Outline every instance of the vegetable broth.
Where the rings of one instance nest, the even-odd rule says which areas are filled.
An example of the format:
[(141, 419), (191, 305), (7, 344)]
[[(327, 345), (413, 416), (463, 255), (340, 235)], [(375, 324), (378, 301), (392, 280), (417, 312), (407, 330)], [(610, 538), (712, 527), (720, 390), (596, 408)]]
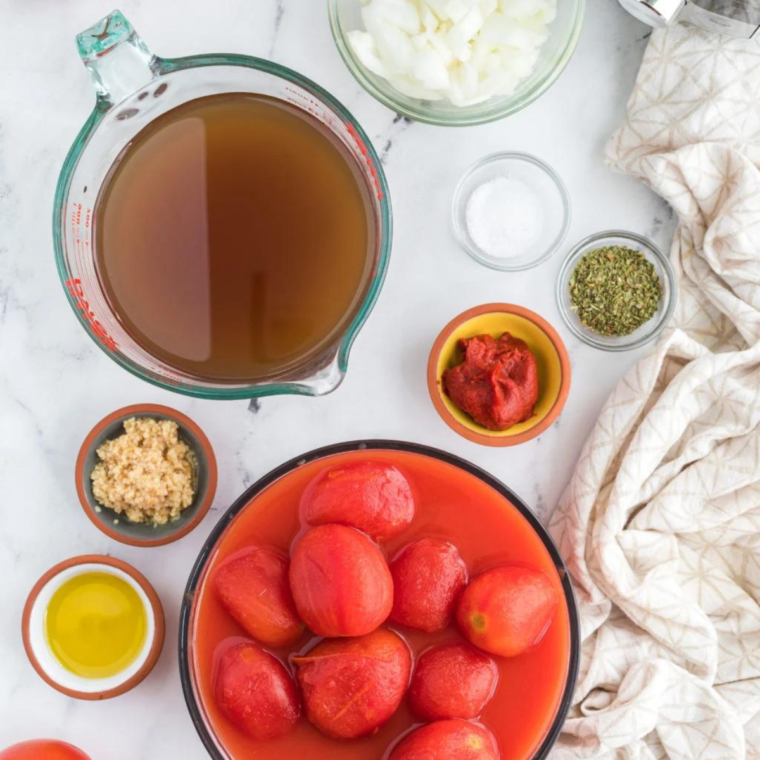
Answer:
[(368, 279), (376, 239), (370, 192), (349, 150), (320, 121), (289, 103), (265, 96), (237, 93), (204, 97), (182, 105), (155, 119), (131, 141), (112, 167), (94, 212), (97, 270), (110, 304), (134, 340), (153, 356), (192, 376), (222, 382), (254, 381), (278, 376), (313, 360), (337, 341), (350, 320)]
[[(551, 625), (538, 645), (527, 653), (511, 659), (496, 658), (500, 679), (493, 700), (487, 705), (481, 719), (499, 741), (502, 760), (526, 760), (532, 757), (548, 732), (557, 713), (567, 681), (570, 655), (570, 621), (558, 573), (541, 539), (520, 512), (495, 490), (474, 476), (454, 466), (426, 456), (404, 452), (370, 451), (336, 455), (302, 466), (265, 489), (235, 519), (219, 541), (198, 590), (190, 635), (200, 697), (212, 728), (233, 760), (382, 760), (389, 746), (418, 722), (412, 715), (405, 699), (396, 714), (374, 736), (352, 741), (338, 741), (324, 736), (303, 717), (293, 732), (272, 741), (260, 742), (247, 737), (226, 720), (214, 702), (212, 683), (217, 646), (227, 638), (246, 636), (218, 600), (207, 582), (213, 571), (223, 560), (246, 546), (261, 545), (288, 552), (294, 539), (300, 534), (299, 503), (307, 484), (324, 468), (367, 458), (396, 465), (409, 478), (415, 493), (417, 512), (412, 525), (381, 546), (389, 559), (410, 541), (430, 536), (454, 542), (468, 566), (471, 577), (492, 566), (508, 562), (524, 563), (543, 570), (556, 584), (561, 601)], [(463, 639), (454, 623), (445, 631), (432, 635), (391, 625), (408, 642), (415, 657), (434, 643)], [(308, 649), (314, 640), (308, 632), (296, 645), (271, 650), (287, 664), (289, 655)]]

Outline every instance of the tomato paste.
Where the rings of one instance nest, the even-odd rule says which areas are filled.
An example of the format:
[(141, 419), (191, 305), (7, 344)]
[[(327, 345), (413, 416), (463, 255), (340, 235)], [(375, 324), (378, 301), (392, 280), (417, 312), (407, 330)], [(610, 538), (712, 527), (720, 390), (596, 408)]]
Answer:
[(516, 424), (528, 420), (533, 414), (539, 391), (537, 364), (534, 356), (524, 341), (504, 333), (498, 340), (487, 334), (461, 340), (460, 347), (464, 358), (461, 364), (444, 372), (443, 379), (445, 391), (457, 407), (468, 414), (479, 424), (491, 430), (506, 430)]

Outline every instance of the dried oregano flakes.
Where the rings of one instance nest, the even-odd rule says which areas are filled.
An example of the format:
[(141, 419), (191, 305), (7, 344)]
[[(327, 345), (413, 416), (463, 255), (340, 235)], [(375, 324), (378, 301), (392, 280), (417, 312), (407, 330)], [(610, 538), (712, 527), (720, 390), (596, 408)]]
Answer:
[(609, 337), (629, 335), (652, 318), (657, 312), (662, 296), (662, 284), (655, 267), (640, 251), (622, 246), (605, 246), (591, 251), (583, 256), (576, 266), (570, 278), (569, 289), (571, 304), (583, 325), (598, 334)]

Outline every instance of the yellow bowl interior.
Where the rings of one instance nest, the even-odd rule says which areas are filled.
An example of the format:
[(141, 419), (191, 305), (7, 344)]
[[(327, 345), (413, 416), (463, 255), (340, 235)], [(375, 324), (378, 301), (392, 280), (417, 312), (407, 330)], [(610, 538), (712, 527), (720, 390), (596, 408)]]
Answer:
[[(478, 316), (464, 322), (452, 331), (444, 343), (439, 355), (436, 370), (438, 392), (446, 408), (458, 422), (475, 432), (492, 437), (514, 436), (529, 430), (539, 423), (549, 412), (557, 400), (561, 388), (562, 372), (560, 357), (550, 338), (539, 326), (524, 317), (505, 312), (493, 312)], [(524, 341), (536, 358), (539, 380), (539, 395), (533, 417), (504, 431), (492, 431), (478, 424), (468, 415), (456, 407), (443, 389), (442, 377), (445, 370), (460, 364), (463, 358), (458, 344), (461, 339), (487, 334), (497, 339), (506, 332)]]

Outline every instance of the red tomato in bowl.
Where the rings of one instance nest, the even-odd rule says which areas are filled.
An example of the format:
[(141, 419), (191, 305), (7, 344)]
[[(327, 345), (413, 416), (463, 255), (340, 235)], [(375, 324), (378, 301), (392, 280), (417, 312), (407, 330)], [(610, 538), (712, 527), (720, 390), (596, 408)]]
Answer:
[(70, 744), (55, 740), (33, 740), (14, 745), (0, 752), (0, 760), (90, 760), (89, 756)]
[(415, 504), (411, 486), (399, 469), (389, 463), (370, 461), (350, 463), (329, 468), (316, 477), (304, 493), (302, 501), (302, 516), (308, 525), (342, 524), (360, 530), (379, 542), (400, 533), (411, 523), (415, 513)]
[(297, 612), (308, 628), (315, 634), (322, 637), (359, 637), (373, 632), (387, 619), (393, 605), (393, 580), (384, 556), (376, 544), (365, 534), (353, 528), (335, 524), (314, 527), (303, 536), (292, 551), (289, 575), (290, 585)]

